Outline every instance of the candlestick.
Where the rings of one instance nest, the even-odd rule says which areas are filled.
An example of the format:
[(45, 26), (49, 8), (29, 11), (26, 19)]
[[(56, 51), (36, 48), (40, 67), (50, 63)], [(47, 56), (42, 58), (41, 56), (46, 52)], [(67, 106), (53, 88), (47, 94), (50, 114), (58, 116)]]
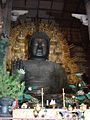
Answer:
[(65, 109), (65, 97), (64, 88), (61, 90), (63, 91), (62, 96), (63, 94), (63, 106)]
[(43, 96), (44, 92), (43, 94), (43, 88), (41, 88), (41, 92), (42, 102), (42, 109), (43, 107)]

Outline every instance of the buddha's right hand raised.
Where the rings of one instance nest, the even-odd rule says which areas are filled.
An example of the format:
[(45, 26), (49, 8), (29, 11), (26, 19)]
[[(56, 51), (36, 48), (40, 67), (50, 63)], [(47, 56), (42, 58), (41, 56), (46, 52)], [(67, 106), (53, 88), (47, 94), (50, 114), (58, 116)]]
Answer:
[(12, 63), (12, 74), (16, 74), (16, 71), (20, 69), (24, 69), (23, 62), (23, 60), (21, 59), (16, 59), (18, 60), (15, 59)]

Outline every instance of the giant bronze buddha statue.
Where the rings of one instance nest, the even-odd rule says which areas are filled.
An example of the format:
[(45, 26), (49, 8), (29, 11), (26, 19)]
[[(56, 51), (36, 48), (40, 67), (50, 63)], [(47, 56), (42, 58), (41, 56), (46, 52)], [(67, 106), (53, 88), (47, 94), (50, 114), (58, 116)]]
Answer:
[(41, 32), (37, 32), (33, 34), (29, 41), (29, 45), (30, 47), (29, 51), (30, 55), (30, 59), (25, 61), (23, 61), (23, 66), (25, 70), (25, 74), (24, 78), (26, 85), (26, 89), (27, 91), (29, 87), (31, 87), (35, 89), (31, 92), (33, 92), (38, 95), (40, 94), (40, 91), (42, 87), (44, 90), (44, 94), (57, 94), (61, 92), (63, 87), (65, 88), (67, 84), (67, 79), (66, 74), (63, 67), (56, 63), (52, 62), (48, 60), (49, 50), (50, 43), (49, 38), (45, 33)]

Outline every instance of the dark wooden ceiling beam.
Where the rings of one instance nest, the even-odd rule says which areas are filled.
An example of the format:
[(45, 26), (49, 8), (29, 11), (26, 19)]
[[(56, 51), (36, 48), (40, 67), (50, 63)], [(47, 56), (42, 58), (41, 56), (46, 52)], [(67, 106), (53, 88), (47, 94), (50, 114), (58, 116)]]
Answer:
[(37, 9), (36, 7), (37, 13), (37, 19), (38, 21), (39, 13), (39, 8), (40, 0), (38, 0)]
[[(65, 19), (67, 18), (61, 18), (57, 17), (57, 19), (53, 18), (49, 17), (51, 18), (46, 17), (48, 18), (42, 17), (37, 18), (40, 20), (41, 19), (49, 20), (47, 19), (52, 20), (60, 21), (60, 24), (62, 20), (63, 22), (66, 21), (69, 23), (73, 22), (72, 21), (80, 24), (80, 21), (78, 19), (70, 18)], [(26, 17), (27, 20), (32, 19), (36, 19), (36, 17), (31, 17), (33, 16), (29, 17)]]
[[(51, 0), (50, 10), (51, 9), (52, 11), (53, 1), (54, 0)], [(49, 14), (48, 20), (49, 20), (50, 16)], [(48, 22), (49, 22), (50, 21), (48, 21)]]
[(39, 10), (40, 0), (38, 0), (37, 8), (36, 11), (37, 9), (36, 21), (36, 31), (39, 31)]
[[(18, 10), (37, 10), (37, 8), (25, 7), (14, 7), (11, 9)], [(51, 13), (54, 12), (58, 12), (59, 13), (60, 12), (61, 14), (62, 10), (53, 9), (50, 9), (46, 8), (48, 9), (43, 8), (39, 8), (39, 10), (51, 12)], [(69, 11), (71, 10), (64, 10), (65, 13), (73, 13), (71, 12), (80, 13), (78, 12), (74, 11), (76, 10)], [(82, 11), (80, 12), (82, 14), (86, 13)]]
[(64, 14), (67, 3), (67, 1), (65, 0), (63, 0), (63, 9), (61, 14), (61, 18)]
[(27, 4), (27, 0), (25, 0), (25, 7)]
[[(53, 2), (63, 2), (63, 0), (53, 0)], [(46, 1), (52, 1), (50, 0), (43, 0)]]
[(82, 5), (83, 0), (79, 0), (76, 8), (76, 13), (78, 13), (81, 5)]

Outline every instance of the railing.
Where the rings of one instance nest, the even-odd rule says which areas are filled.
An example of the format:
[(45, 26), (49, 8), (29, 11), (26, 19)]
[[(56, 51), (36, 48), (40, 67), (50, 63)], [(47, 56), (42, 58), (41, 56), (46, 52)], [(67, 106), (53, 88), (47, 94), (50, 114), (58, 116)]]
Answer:
[[(7, 117), (0, 117), (0, 120), (58, 120), (56, 119), (52, 119), (40, 118), (27, 118), (29, 119), (25, 118), (19, 118)], [(61, 120), (61, 119), (60, 118), (60, 120)]]
[(86, 120), (86, 118), (89, 118), (87, 120), (90, 120), (89, 117), (90, 119), (90, 109), (89, 109), (85, 112), (81, 112), (79, 111), (78, 115), (77, 112), (70, 112), (60, 109), (43, 109), (39, 112), (37, 116), (35, 117), (33, 113), (33, 109), (15, 109), (13, 112), (13, 116), (11, 117), (0, 117), (0, 120)]
[(7, 117), (0, 117), (0, 120), (86, 120), (83, 118), (78, 118), (80, 117), (72, 118), (68, 118), (70, 117), (65, 118), (61, 117), (63, 118), (19, 118)]

